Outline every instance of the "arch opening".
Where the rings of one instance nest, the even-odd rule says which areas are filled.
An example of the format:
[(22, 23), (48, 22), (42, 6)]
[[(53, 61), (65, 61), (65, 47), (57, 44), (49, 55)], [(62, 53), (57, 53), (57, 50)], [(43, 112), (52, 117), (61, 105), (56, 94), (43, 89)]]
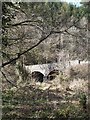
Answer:
[(43, 82), (43, 78), (44, 76), (41, 72), (35, 71), (33, 72), (32, 73), (32, 78), (36, 80), (34, 81), (37, 81), (38, 83), (38, 81), (42, 83)]
[(48, 74), (47, 79), (51, 80), (55, 79), (56, 76), (59, 75), (59, 70), (54, 70), (56, 69), (53, 70)]

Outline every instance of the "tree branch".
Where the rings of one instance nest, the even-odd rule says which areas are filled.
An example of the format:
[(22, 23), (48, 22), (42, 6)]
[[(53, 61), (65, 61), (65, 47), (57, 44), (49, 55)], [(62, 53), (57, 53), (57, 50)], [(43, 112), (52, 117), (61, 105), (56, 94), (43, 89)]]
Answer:
[(50, 32), (47, 36), (43, 38), (36, 44), (30, 48), (25, 51), (21, 53), (18, 53), (18, 56), (15, 58), (10, 59), (8, 62), (2, 63), (1, 67), (3, 67), (13, 62), (14, 61), (15, 61), (21, 57), (21, 56), (31, 50), (37, 46), (46, 39), (54, 32)]
[(40, 22), (38, 21), (42, 22), (39, 20), (35, 20), (37, 21), (29, 20), (30, 19), (26, 20), (13, 24), (9, 24), (6, 26), (5, 27), (5, 28), (9, 28), (13, 26), (16, 26), (24, 24), (22, 23), (33, 22)]
[(75, 25), (74, 26), (78, 29), (88, 29), (86, 27), (82, 27)]
[[(18, 56), (15, 58), (10, 59), (8, 62), (2, 63), (1, 67), (3, 67), (13, 62), (14, 61), (16, 61), (18, 59), (24, 54), (36, 47), (42, 42), (46, 39), (52, 34), (58, 33), (59, 34), (65, 32), (67, 32), (69, 34), (67, 30), (74, 26), (75, 24), (76, 23), (80, 20), (76, 20), (74, 24), (70, 25), (66, 30), (60, 31), (51, 31), (48, 35), (43, 38), (41, 38), (41, 40), (33, 46), (25, 51), (21, 53), (18, 53)], [(25, 20), (27, 21), (23, 21), (19, 23), (13, 24), (13, 26), (21, 25), (22, 23), (26, 22), (30, 22), (32, 20)]]
[(80, 35), (76, 35), (67, 31), (66, 29), (65, 31), (66, 33), (75, 37), (84, 38), (90, 39), (89, 38), (89, 37), (84, 36)]
[(25, 23), (22, 25), (29, 25), (35, 27), (44, 33), (43, 29), (41, 28), (40, 27), (40, 26), (34, 24), (28, 23), (30, 24), (25, 24)]

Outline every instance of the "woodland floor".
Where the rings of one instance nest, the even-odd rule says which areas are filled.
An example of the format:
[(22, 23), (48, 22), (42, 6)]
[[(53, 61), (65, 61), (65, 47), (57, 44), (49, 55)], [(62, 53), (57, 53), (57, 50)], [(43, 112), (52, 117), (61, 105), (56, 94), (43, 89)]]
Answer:
[[(64, 76), (57, 76), (54, 80), (50, 81), (47, 81), (42, 83), (33, 81), (29, 81), (25, 83), (21, 83), (19, 87), (17, 88), (13, 87), (9, 88), (11, 89), (3, 90), (3, 97), (2, 95), (3, 101), (3, 114), (2, 116), (3, 120), (6, 119), (11, 119), (13, 120), (15, 117), (15, 119), (22, 118), (26, 119), (27, 118), (62, 118), (60, 117), (67, 118), (79, 118), (83, 120), (89, 120), (88, 109), (88, 78), (87, 80), (85, 69), (84, 71), (79, 68), (78, 70), (81, 72), (77, 72), (80, 74), (76, 74), (74, 75), (73, 73), (72, 79), (66, 75), (66, 77), (64, 73)], [(82, 102), (84, 101), (83, 95), (87, 96), (86, 97), (86, 107), (84, 110)], [(77, 77), (81, 74), (83, 74), (83, 78), (79, 77)], [(77, 66), (74, 70), (75, 73), (77, 69)], [(67, 71), (66, 74), (67, 72), (69, 76), (69, 74)], [(85, 76), (86, 79), (84, 79)], [(79, 65), (78, 67), (80, 67)]]

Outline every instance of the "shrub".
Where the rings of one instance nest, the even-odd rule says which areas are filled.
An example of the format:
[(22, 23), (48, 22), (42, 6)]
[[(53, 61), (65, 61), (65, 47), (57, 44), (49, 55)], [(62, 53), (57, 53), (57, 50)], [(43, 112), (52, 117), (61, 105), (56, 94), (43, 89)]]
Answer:
[(87, 100), (85, 93), (81, 93), (80, 95), (79, 102), (83, 109), (86, 110), (86, 106)]

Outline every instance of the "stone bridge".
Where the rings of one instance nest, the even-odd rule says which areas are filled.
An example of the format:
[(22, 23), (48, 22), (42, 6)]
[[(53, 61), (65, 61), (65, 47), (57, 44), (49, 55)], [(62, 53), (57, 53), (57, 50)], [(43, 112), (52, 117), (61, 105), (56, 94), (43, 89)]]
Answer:
[(58, 67), (61, 66), (57, 63), (53, 63), (49, 64), (43, 64), (33, 65), (25, 66), (26, 70), (30, 72), (32, 74), (34, 72), (39, 72), (43, 74), (44, 76), (48, 76), (49, 73), (54, 70), (61, 70), (61, 71), (65, 68), (62, 66), (63, 67)]
[[(62, 65), (58, 63), (51, 63), (49, 64), (43, 64), (33, 65), (25, 66), (26, 70), (31, 73), (32, 77), (37, 79), (37, 81), (39, 81), (44, 82), (42, 81), (50, 78), (50, 79), (52, 79), (54, 78), (49, 75), (56, 73), (54, 74), (58, 74), (60, 72), (58, 71), (63, 71), (64, 69), (64, 65)], [(48, 78), (48, 77), (49, 77), (49, 78)]]
[[(56, 63), (43, 64), (31, 65), (25, 66), (25, 68), (31, 75), (32, 73), (32, 77), (33, 75), (36, 76), (37, 80), (38, 78), (40, 82), (40, 80), (41, 78), (43, 82), (43, 79), (47, 79), (47, 77), (54, 73), (57, 74), (58, 74), (59, 71), (62, 71), (63, 72), (67, 67), (74, 66), (78, 64), (83, 64), (88, 62), (82, 61), (81, 62), (78, 60), (74, 60), (72, 61), (68, 61), (62, 62), (64, 61)], [(39, 78), (38, 77), (39, 75)]]

